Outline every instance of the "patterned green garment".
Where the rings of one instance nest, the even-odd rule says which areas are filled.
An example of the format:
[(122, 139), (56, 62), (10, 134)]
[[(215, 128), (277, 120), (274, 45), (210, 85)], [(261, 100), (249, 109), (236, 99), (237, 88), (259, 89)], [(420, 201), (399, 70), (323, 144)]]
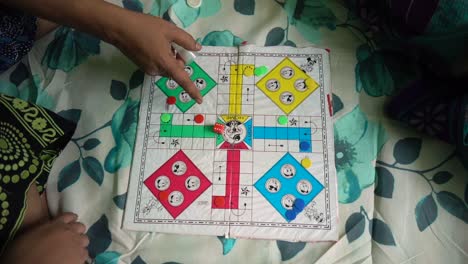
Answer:
[(26, 194), (30, 187), (37, 188), (40, 193), (44, 192), (48, 176), (54, 161), (70, 139), (75, 129), (76, 125), (43, 108), (27, 102), (21, 99), (0, 94), (0, 199), (1, 203), (0, 234), (0, 254), (7, 244), (13, 237), (21, 225), (26, 209)]

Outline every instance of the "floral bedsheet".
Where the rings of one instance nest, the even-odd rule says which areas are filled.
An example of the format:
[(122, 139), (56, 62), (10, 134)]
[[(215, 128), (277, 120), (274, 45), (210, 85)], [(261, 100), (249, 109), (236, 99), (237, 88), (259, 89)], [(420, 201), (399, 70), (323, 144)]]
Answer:
[(173, 235), (124, 231), (121, 226), (136, 130), (140, 91), (144, 74), (115, 48), (93, 37), (68, 28), (60, 28), (37, 43), (27, 58), (0, 77), (0, 92), (30, 100), (78, 123), (78, 128), (72, 140), (56, 162), (49, 179), (47, 193), (52, 214), (62, 211), (75, 211), (87, 226), (90, 239), (89, 252), (95, 263), (282, 263), (466, 263), (468, 250), (466, 227), (468, 220), (467, 172), (455, 155), (453, 146), (416, 132), (386, 117), (382, 108), (393, 87), (375, 80), (396, 77), (381, 69), (380, 61), (365, 46), (373, 43), (361, 23), (342, 1), (218, 0), (205, 0), (199, 9), (190, 8), (184, 0), (112, 0), (116, 4), (135, 11), (163, 17), (184, 28), (204, 45), (232, 46), (244, 43), (269, 46), (280, 45), (298, 46), (315, 45), (330, 49), (335, 129), (336, 166), (338, 179), (340, 240), (336, 242), (304, 243), (277, 241), (230, 239), (219, 237)]

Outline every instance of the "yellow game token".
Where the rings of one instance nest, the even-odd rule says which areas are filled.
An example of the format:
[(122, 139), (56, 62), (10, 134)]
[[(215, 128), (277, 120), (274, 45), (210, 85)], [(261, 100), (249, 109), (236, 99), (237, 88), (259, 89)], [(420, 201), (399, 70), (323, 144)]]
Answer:
[(306, 168), (307, 168), (311, 167), (312, 163), (310, 159), (309, 158), (305, 158), (301, 160), (301, 165)]
[(254, 70), (253, 67), (246, 67), (243, 72), (244, 75), (248, 77), (253, 75), (254, 74)]

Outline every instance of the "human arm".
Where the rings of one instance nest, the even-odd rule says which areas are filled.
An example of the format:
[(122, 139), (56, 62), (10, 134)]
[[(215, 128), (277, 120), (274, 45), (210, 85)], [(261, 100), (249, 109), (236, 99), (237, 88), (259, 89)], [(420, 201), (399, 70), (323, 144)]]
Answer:
[(201, 48), (189, 34), (176, 26), (160, 18), (130, 11), (101, 0), (0, 0), (1, 4), (22, 10), (32, 15), (63, 25), (75, 28), (80, 31), (96, 36), (118, 48), (144, 70), (147, 74), (154, 75), (163, 70), (186, 90), (192, 98), (201, 104), (202, 98), (199, 92), (183, 68), (183, 61), (175, 58), (171, 46), (172, 41), (188, 50), (196, 51)]

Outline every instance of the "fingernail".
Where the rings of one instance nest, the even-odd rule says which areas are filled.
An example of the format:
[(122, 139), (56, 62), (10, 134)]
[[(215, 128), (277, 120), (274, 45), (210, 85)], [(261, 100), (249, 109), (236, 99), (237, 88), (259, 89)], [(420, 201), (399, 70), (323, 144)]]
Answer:
[(201, 44), (197, 42), (196, 45), (196, 49), (199, 50), (202, 48)]
[(199, 105), (200, 104), (203, 102), (201, 98), (197, 98), (196, 101)]

